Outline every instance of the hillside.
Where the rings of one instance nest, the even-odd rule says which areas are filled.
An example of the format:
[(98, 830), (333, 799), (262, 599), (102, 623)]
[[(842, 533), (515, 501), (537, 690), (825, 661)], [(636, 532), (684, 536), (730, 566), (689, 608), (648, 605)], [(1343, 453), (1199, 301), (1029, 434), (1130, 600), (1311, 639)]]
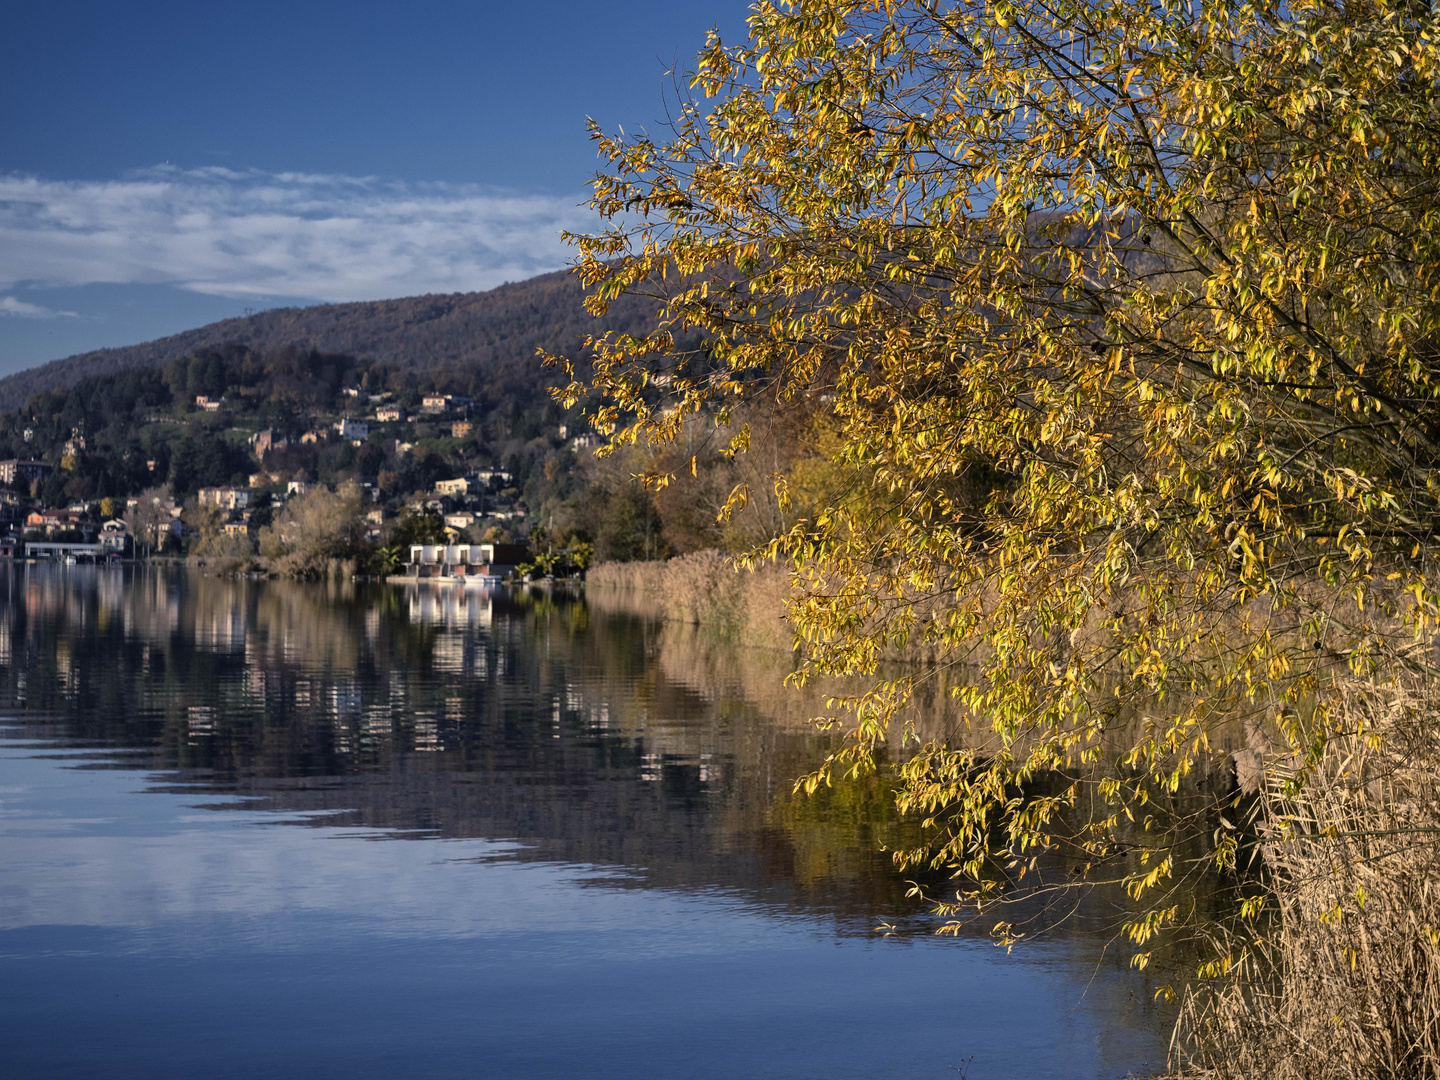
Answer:
[[(18, 409), (34, 394), (135, 368), (160, 367), (197, 350), (237, 344), (264, 354), (288, 347), (353, 356), (396, 368), (422, 372), (476, 368), (503, 383), (538, 381), (531, 370), (537, 347), (559, 352), (571, 351), (597, 324), (583, 309), (580, 285), (568, 271), (559, 271), (480, 293), (432, 295), (389, 300), (269, 310), (252, 316), (230, 319), (143, 344), (95, 351), (58, 360), (0, 379), (0, 412)], [(642, 302), (629, 297), (614, 305), (603, 326), (630, 331), (642, 330), (650, 316)]]

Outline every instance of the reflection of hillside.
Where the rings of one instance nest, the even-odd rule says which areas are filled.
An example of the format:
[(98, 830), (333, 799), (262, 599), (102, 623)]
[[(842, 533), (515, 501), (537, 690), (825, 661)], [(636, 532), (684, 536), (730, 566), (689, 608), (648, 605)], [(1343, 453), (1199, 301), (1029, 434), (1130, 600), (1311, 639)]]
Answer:
[(857, 789), (837, 799), (829, 815), (795, 814), (790, 781), (817, 761), (825, 744), (796, 711), (776, 721), (746, 688), (779, 683), (781, 668), (742, 675), (739, 657), (688, 658), (687, 645), (650, 620), (593, 614), (583, 605), (462, 591), (415, 591), (224, 580), (151, 571), (83, 575), (30, 567), (0, 578), (0, 684), (17, 704), (62, 722), (65, 735), (148, 749), (153, 763), (205, 788), (263, 796), (273, 807), (341, 812), (340, 821), (459, 837), (514, 838), (528, 846), (524, 857), (624, 867), (651, 882), (686, 887), (722, 887), (773, 902), (851, 913), (863, 928), (905, 910), (901, 884), (875, 845), (893, 830), (882, 792)]
[(719, 644), (687, 628), (540, 596), (209, 579), (189, 573), (42, 570), (0, 567), (0, 693), (61, 736), (142, 750), (144, 762), (202, 790), (255, 795), (271, 808), (330, 812), (317, 820), (454, 837), (520, 840), (522, 857), (617, 867), (632, 881), (686, 888), (724, 888), (756, 900), (834, 914), (846, 926), (867, 931), (883, 919), (924, 921), (880, 847), (911, 843), (880, 779), (840, 785), (812, 799), (792, 794), (792, 779), (813, 767), (833, 744), (804, 721), (823, 709), (825, 689), (797, 695), (782, 688), (790, 655)]
[[(720, 644), (693, 629), (538, 595), (218, 580), (180, 572), (0, 568), (0, 693), (70, 737), (144, 750), (150, 763), (202, 788), (258, 796), (275, 808), (329, 811), (326, 822), (523, 842), (528, 858), (624, 867), (649, 884), (733, 889), (757, 899), (835, 912), (863, 928), (917, 911), (879, 846), (911, 843), (879, 779), (837, 786), (813, 799), (792, 795), (792, 779), (813, 767), (833, 744), (807, 723), (836, 686), (796, 694), (783, 688), (790, 654)], [(1098, 912), (1122, 900), (1097, 893)]]

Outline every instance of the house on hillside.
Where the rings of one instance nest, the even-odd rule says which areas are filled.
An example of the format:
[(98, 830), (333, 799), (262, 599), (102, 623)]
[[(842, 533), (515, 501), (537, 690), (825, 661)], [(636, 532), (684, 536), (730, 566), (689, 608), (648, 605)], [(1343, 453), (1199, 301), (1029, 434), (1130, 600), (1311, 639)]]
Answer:
[(250, 443), (257, 458), (262, 458), (267, 453), (272, 450), (282, 449), (288, 446), (288, 440), (284, 436), (278, 435), (271, 429), (267, 429), (258, 433), (250, 439)]
[(53, 470), (53, 466), (41, 461), (20, 459), (0, 460), (0, 483), (13, 484), (19, 476), (27, 482), (43, 481)]
[(386, 405), (376, 410), (376, 418), (378, 422), (403, 422), (406, 417), (405, 411), (399, 405)]
[(19, 525), (25, 516), (26, 501), (15, 492), (0, 489), (0, 525)]
[[(151, 505), (172, 518), (178, 518), (183, 511), (180, 504), (172, 497), (151, 496), (150, 501)], [(126, 500), (127, 511), (136, 511), (140, 505), (140, 499), (132, 497)]]
[(222, 400), (218, 398), (211, 398), (205, 395), (196, 395), (195, 402), (196, 407), (204, 411), (211, 412), (218, 412), (221, 406)]
[(341, 439), (348, 441), (355, 445), (363, 444), (368, 437), (369, 431), (368, 425), (365, 421), (346, 419), (339, 420), (334, 426)]
[(434, 489), (438, 494), (452, 496), (463, 496), (468, 495), (472, 488), (476, 486), (474, 479), (465, 477), (455, 478), (456, 479), (440, 480), (435, 482)]
[(118, 519), (111, 519), (103, 523), (99, 536), (99, 542), (102, 555), (112, 558), (121, 559), (130, 557), (133, 553), (133, 539), (125, 521)]
[(204, 507), (210, 506), (231, 511), (248, 507), (253, 496), (249, 489), (230, 487), (210, 487), (200, 489), (198, 496), (199, 506)]
[(65, 531), (82, 529), (87, 523), (86, 519), (81, 515), (69, 510), (41, 510), (32, 511), (25, 519), (25, 526), (27, 530), (43, 531), (48, 536)]
[(458, 409), (466, 409), (474, 404), (474, 399), (470, 397), (435, 393), (425, 395), (422, 399), (422, 411), (431, 414), (439, 414)]
[(385, 513), (383, 508), (376, 507), (368, 511), (365, 516), (366, 527), (365, 538), (368, 542), (378, 544), (383, 538), (383, 528), (385, 521)]

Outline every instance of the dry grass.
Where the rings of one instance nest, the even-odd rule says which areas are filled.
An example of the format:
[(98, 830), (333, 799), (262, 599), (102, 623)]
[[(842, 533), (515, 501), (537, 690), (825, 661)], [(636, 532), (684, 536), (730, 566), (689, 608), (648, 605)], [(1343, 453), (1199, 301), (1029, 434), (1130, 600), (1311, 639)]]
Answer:
[(588, 572), (586, 586), (588, 600), (600, 607), (613, 606), (618, 594), (623, 594), (622, 605), (678, 623), (704, 626), (711, 635), (757, 647), (789, 651), (793, 642), (784, 613), (789, 578), (778, 567), (749, 572), (737, 570), (727, 555), (708, 549), (662, 562), (603, 563)]
[(661, 593), (666, 564), (662, 561), (637, 561), (633, 562), (608, 562), (599, 564), (588, 571), (586, 578), (587, 592), (593, 590), (637, 592), (642, 593)]
[(1254, 804), (1271, 910), (1236, 966), (1219, 982), (1190, 992), (1175, 1043), (1187, 1075), (1226, 1080), (1261, 1077), (1285, 1080), (1440, 1077), (1440, 701), (1433, 690), (1382, 688), (1356, 684), (1345, 688), (1332, 715), (1341, 733), (1325, 746), (1317, 766), (1302, 773), (1292, 757), (1265, 761), (1265, 783)]

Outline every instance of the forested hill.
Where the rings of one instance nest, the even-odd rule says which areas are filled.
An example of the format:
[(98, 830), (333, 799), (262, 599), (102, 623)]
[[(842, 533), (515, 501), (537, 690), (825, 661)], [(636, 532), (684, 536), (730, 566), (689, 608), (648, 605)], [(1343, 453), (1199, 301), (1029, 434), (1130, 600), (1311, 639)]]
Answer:
[[(197, 350), (238, 344), (265, 354), (290, 346), (326, 353), (340, 353), (396, 368), (420, 371), (479, 369), (503, 383), (515, 383), (522, 367), (533, 367), (537, 346), (554, 352), (569, 352), (597, 325), (583, 309), (581, 288), (571, 272), (559, 271), (480, 293), (432, 295), (390, 300), (269, 310), (252, 316), (230, 319), (140, 345), (100, 350), (62, 359), (0, 379), (0, 411), (15, 411), (34, 394), (129, 369), (161, 366)], [(633, 331), (643, 330), (651, 315), (643, 302), (628, 297), (613, 305), (604, 327)]]

